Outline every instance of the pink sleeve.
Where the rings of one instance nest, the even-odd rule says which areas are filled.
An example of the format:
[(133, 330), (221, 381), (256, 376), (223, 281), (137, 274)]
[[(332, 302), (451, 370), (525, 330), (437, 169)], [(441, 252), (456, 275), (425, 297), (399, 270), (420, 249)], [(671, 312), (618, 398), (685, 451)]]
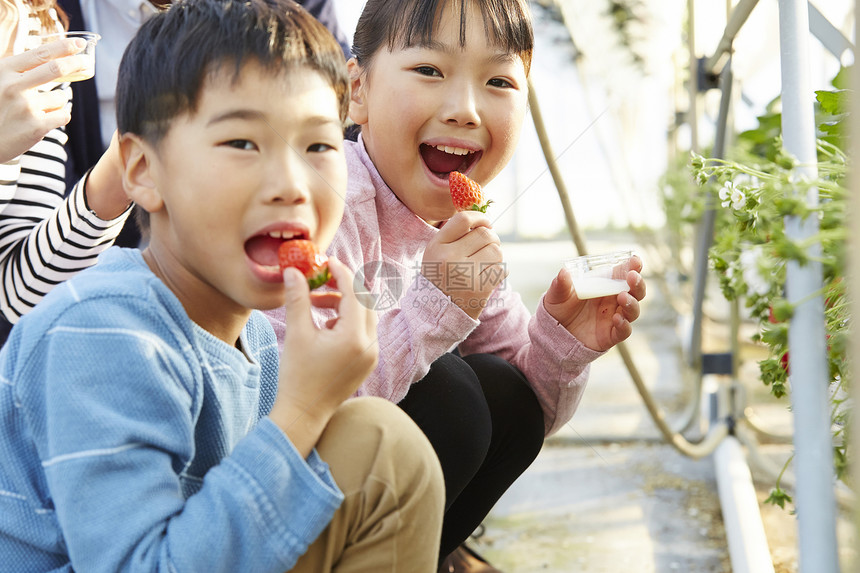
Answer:
[(556, 432), (571, 419), (580, 401), (587, 382), (590, 363), (603, 354), (586, 347), (554, 319), (543, 307), (543, 297), (539, 302), (536, 314), (532, 317), (518, 294), (508, 289), (497, 289), (480, 318), (482, 322), (460, 346), (461, 354), (488, 353), (497, 355), (510, 362), (523, 372), (537, 396), (545, 415), (545, 434), (549, 435)]
[(411, 384), (420, 380), (427, 374), (432, 363), (467, 337), (479, 324), (459, 308), (421, 274), (418, 272), (401, 299), (399, 308), (390, 310), (380, 315), (377, 329), (380, 353), (378, 366), (358, 391), (358, 395), (370, 395), (382, 397), (396, 403), (405, 397)]

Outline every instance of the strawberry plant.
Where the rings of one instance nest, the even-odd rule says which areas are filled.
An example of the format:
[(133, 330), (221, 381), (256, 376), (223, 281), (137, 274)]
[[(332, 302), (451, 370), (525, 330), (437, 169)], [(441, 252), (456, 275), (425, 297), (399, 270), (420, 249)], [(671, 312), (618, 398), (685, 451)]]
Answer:
[[(712, 269), (718, 273), (721, 291), (727, 299), (744, 301), (750, 318), (760, 326), (753, 338), (767, 347), (769, 356), (759, 363), (760, 379), (780, 399), (790, 392), (791, 357), (788, 351), (788, 336), (794, 308), (785, 296), (786, 268), (789, 261), (804, 265), (810, 262), (809, 246), (819, 243), (823, 286), (819, 293), (825, 301), (825, 322), (835, 466), (838, 479), (847, 480), (848, 424), (850, 409), (847, 403), (847, 344), (851, 325), (845, 288), (848, 191), (846, 181), (849, 159), (843, 150), (847, 148), (848, 91), (843, 89), (847, 73), (844, 69), (834, 80), (834, 90), (817, 92), (816, 117), (818, 124), (818, 176), (816, 180), (798, 180), (795, 173), (796, 161), (783, 148), (779, 131), (780, 121), (778, 106), (772, 105), (760, 119), (758, 128), (739, 135), (737, 145), (726, 160), (692, 155), (691, 165), (696, 181), (710, 196), (719, 213), (709, 259)], [(785, 217), (817, 217), (819, 230), (816, 236), (801, 242), (785, 235)], [(782, 506), (791, 499), (777, 484), (767, 501)], [(810, 207), (805, 198), (808, 190), (815, 188), (820, 202)]]

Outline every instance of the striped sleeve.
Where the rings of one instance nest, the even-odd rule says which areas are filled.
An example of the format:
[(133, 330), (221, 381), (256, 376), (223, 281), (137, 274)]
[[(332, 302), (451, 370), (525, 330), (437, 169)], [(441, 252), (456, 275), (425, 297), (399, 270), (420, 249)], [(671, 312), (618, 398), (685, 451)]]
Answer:
[(12, 323), (35, 306), (53, 287), (95, 263), (99, 254), (111, 245), (121, 230), (129, 211), (110, 221), (104, 221), (88, 209), (84, 193), (86, 177), (81, 180), (66, 198), (64, 181), (66, 153), (63, 147), (67, 138), (63, 129), (55, 129), (26, 153), (7, 164), (0, 165), (0, 279), (2, 286), (0, 312)]

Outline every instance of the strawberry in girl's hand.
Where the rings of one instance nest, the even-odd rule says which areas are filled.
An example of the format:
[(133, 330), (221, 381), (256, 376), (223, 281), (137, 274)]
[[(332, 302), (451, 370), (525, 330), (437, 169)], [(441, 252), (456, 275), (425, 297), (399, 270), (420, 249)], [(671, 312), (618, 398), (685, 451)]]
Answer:
[(487, 208), (492, 201), (484, 201), (482, 190), (480, 185), (463, 174), (452, 170), (449, 174), (449, 188), (455, 208), (459, 211), (467, 211), (471, 210), (486, 213)]
[(294, 267), (301, 271), (308, 281), (309, 288), (313, 290), (328, 282), (331, 278), (326, 255), (317, 252), (315, 245), (311, 241), (297, 239), (284, 242), (279, 248), (278, 252), (281, 271), (289, 267)]

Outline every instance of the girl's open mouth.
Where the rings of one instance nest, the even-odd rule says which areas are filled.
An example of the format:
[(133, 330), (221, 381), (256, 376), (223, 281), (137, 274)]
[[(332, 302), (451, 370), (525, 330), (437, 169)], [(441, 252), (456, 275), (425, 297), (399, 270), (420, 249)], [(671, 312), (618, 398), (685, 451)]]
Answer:
[(458, 171), (462, 173), (467, 173), (480, 157), (482, 153), (481, 151), (473, 151), (463, 148), (447, 146), (433, 146), (426, 144), (421, 144), (419, 150), (422, 158), (425, 164), (434, 175), (441, 179), (447, 180), (448, 174), (452, 171)]

